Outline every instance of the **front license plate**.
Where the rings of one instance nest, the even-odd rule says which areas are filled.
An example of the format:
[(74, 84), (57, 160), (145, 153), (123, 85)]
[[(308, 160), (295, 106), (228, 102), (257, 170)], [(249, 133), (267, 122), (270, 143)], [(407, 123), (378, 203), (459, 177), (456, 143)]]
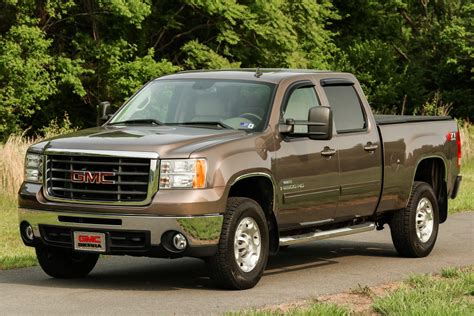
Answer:
[(74, 249), (83, 251), (106, 252), (106, 237), (104, 233), (74, 231)]

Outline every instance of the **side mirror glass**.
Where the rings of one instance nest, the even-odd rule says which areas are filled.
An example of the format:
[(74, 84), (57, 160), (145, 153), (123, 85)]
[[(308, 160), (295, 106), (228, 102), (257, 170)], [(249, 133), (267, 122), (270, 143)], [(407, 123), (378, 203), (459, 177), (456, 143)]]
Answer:
[(101, 125), (109, 120), (113, 115), (113, 113), (110, 102), (108, 101), (102, 101), (104, 102), (100, 102), (98, 106), (97, 121), (97, 125)]

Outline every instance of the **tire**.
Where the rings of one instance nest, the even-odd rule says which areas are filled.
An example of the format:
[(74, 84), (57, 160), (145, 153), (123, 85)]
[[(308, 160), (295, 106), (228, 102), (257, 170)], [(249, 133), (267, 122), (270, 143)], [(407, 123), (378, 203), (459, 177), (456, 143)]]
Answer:
[[(265, 215), (259, 204), (252, 199), (239, 197), (231, 197), (228, 201), (217, 251), (216, 255), (210, 258), (209, 262), (212, 277), (220, 287), (227, 289), (238, 290), (248, 289), (254, 287), (261, 278), (267, 263), (269, 252), (269, 235), (267, 223)], [(255, 237), (257, 233), (255, 226), (257, 226), (260, 236), (259, 240)], [(241, 237), (236, 243), (235, 239), (237, 231)], [(248, 252), (256, 254), (259, 248), (259, 255), (247, 256)], [(244, 246), (251, 244), (248, 248)], [(258, 243), (260, 247), (254, 245)], [(248, 236), (248, 239), (243, 237)]]
[(93, 269), (98, 261), (99, 255), (97, 254), (74, 252), (69, 250), (59, 249), (48, 247), (36, 247), (36, 255), (39, 263), (44, 272), (50, 276), (56, 278), (65, 279), (86, 277)]
[[(420, 257), (424, 257), (430, 254), (435, 244), (437, 238), (439, 225), (439, 210), (437, 200), (433, 190), (429, 184), (424, 182), (415, 182), (413, 186), (409, 201), (407, 207), (394, 213), (390, 221), (391, 234), (393, 243), (397, 251), (401, 256), (415, 258)], [(428, 210), (431, 206), (431, 217)], [(428, 234), (430, 226), (432, 233)], [(428, 219), (425, 222), (424, 218)]]

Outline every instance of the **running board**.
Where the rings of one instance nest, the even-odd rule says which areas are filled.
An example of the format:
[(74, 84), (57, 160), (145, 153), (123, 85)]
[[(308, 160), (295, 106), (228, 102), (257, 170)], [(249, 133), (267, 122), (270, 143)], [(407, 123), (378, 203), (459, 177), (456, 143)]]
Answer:
[(371, 222), (347, 227), (345, 227), (327, 231), (321, 231), (313, 232), (305, 234), (282, 237), (279, 240), (279, 245), (282, 246), (292, 245), (304, 243), (331, 238), (354, 234), (364, 232), (370, 231), (375, 229), (375, 223)]

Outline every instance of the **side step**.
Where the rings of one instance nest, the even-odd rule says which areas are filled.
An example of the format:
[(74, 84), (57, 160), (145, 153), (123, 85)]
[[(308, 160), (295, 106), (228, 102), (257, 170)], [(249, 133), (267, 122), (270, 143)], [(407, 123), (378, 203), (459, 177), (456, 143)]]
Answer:
[(375, 229), (375, 223), (370, 222), (357, 225), (335, 229), (334, 230), (313, 232), (305, 234), (282, 237), (279, 240), (280, 246), (294, 245), (314, 241), (354, 234), (364, 232), (370, 231)]

